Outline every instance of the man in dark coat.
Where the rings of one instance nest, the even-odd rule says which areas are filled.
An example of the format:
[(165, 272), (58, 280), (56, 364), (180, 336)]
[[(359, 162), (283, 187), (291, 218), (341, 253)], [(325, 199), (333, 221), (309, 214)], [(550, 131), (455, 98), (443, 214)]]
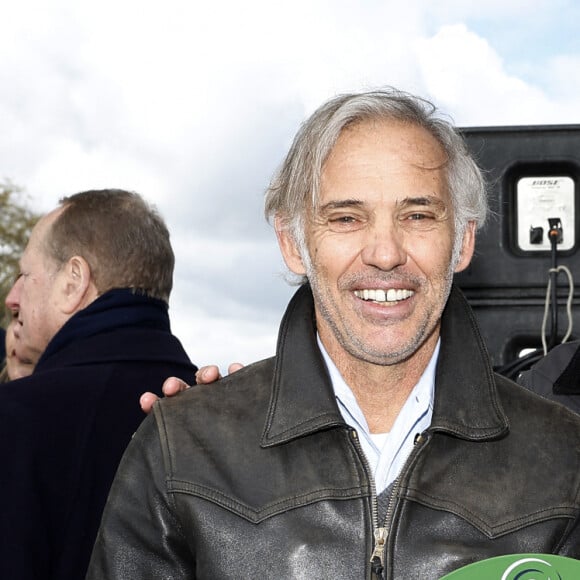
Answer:
[(43, 218), (35, 227), (21, 261), (21, 273), (5, 303), (18, 314), (15, 351), (37, 352), (40, 357), (32, 375), (0, 387), (0, 451), (3, 465), (0, 477), (0, 578), (19, 580), (83, 580), (104, 504), (119, 461), (131, 437), (144, 416), (137, 402), (145, 387), (159, 392), (164, 378), (173, 374), (195, 381), (195, 369), (177, 338), (171, 334), (168, 312), (168, 300), (172, 285), (174, 258), (166, 226), (156, 212), (136, 194), (119, 190), (89, 191), (62, 199), (60, 207)]

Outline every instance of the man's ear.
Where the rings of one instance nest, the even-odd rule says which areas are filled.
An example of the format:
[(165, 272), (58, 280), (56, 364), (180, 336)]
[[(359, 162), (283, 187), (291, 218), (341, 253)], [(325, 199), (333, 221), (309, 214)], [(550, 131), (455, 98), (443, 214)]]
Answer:
[(456, 266), (454, 272), (460, 272), (467, 268), (473, 256), (475, 244), (475, 232), (476, 226), (474, 221), (467, 222), (468, 223), (463, 236), (461, 252)]
[(284, 221), (280, 216), (276, 216), (274, 220), (274, 226), (278, 242), (284, 261), (291, 272), (302, 277), (307, 274), (296, 242), (291, 232)]
[(71, 315), (84, 308), (97, 298), (98, 292), (92, 278), (91, 270), (87, 261), (82, 256), (72, 256), (64, 266), (61, 272), (62, 280), (62, 310), (67, 314)]

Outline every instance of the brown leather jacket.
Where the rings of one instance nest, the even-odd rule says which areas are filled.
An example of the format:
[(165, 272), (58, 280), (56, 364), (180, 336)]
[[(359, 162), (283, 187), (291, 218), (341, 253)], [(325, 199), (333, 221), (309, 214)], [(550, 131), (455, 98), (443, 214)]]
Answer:
[[(121, 466), (107, 506), (88, 575), (88, 580), (193, 579), (367, 579), (375, 577), (370, 561), (374, 545), (376, 502), (372, 480), (354, 430), (346, 425), (341, 416), (316, 342), (312, 298), (308, 286), (302, 287), (291, 301), (281, 327), (276, 357), (251, 365), (214, 385), (193, 388), (178, 398), (163, 401), (134, 437)], [(444, 313), (432, 425), (419, 439), (396, 484), (386, 522), (381, 523), (388, 533), (383, 554), (384, 579), (434, 579), (477, 560), (510, 553), (553, 553), (580, 558), (580, 418), (493, 373), (469, 306), (455, 288)]]

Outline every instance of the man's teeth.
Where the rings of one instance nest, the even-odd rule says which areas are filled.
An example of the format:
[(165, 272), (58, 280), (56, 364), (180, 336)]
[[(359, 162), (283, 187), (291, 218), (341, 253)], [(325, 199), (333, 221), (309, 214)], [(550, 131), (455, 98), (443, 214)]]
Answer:
[(358, 298), (369, 301), (382, 302), (395, 302), (407, 299), (415, 293), (411, 290), (403, 289), (390, 289), (386, 291), (382, 289), (366, 289), (362, 290), (355, 290), (354, 293)]

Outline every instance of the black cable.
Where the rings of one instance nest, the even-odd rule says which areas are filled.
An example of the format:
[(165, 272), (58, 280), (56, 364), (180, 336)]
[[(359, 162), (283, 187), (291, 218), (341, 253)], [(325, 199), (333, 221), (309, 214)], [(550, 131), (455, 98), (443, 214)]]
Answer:
[(557, 279), (558, 275), (557, 266), (557, 246), (561, 233), (561, 226), (559, 220), (549, 220), (550, 224), (550, 228), (548, 233), (548, 237), (551, 245), (551, 267), (550, 271), (551, 291), (551, 326), (550, 337), (548, 343), (548, 351), (557, 344), (558, 334), (558, 314), (557, 291)]
[(545, 355), (544, 349), (548, 351), (554, 347), (558, 341), (558, 312), (557, 279), (559, 273), (558, 262), (558, 243), (562, 241), (562, 226), (560, 218), (548, 218), (549, 226), (548, 234), (551, 250), (551, 267), (549, 271), (549, 296), (546, 297), (546, 301), (550, 300), (551, 326), (549, 341), (546, 342), (544, 338), (544, 325), (547, 317), (548, 305), (546, 304), (545, 318), (542, 327), (542, 340), (544, 347), (543, 349), (537, 349), (506, 364), (493, 368), (496, 372), (513, 380), (517, 379), (520, 373), (528, 369)]
[(555, 346), (557, 341), (558, 327), (558, 316), (557, 293), (557, 279), (558, 273), (556, 269), (557, 267), (557, 239), (554, 235), (550, 237), (551, 247), (551, 261), (552, 265), (550, 273), (551, 285), (551, 327), (550, 338), (548, 344), (548, 351)]
[(535, 363), (542, 358), (544, 354), (542, 349), (537, 349), (502, 366), (494, 368), (495, 372), (513, 380), (516, 380), (520, 373), (530, 368)]

